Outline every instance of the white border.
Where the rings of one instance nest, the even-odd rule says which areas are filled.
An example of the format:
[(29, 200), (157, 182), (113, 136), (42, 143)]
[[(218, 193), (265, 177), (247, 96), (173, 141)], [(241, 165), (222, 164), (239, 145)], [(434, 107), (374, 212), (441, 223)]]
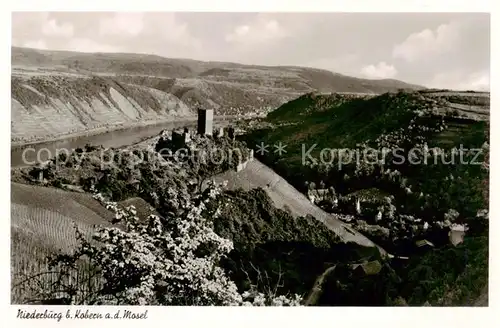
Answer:
[[(78, 4), (74, 1), (37, 0), (25, 1), (16, 0), (12, 3), (3, 2), (10, 10), (1, 10), (3, 28), (1, 35), (5, 51), (1, 53), (4, 58), (3, 63), (9, 63), (9, 69), (4, 69), (2, 88), (4, 92), (2, 100), (3, 106), (0, 132), (5, 136), (0, 139), (5, 160), (1, 162), (2, 194), (1, 200), (3, 243), (1, 250), (3, 283), (0, 292), (4, 306), (2, 327), (53, 327), (55, 323), (50, 320), (16, 320), (17, 307), (11, 306), (9, 297), (10, 275), (9, 233), (10, 229), (10, 168), (6, 155), (10, 145), (10, 128), (7, 110), (10, 106), (10, 65), (11, 11), (26, 10), (51, 10), (168, 11), (292, 11), (310, 12), (327, 11), (362, 12), (408, 12), (412, 11), (425, 12), (492, 12), (492, 1), (466, 0), (436, 1), (394, 0), (381, 1), (365, 0), (352, 1), (312, 0), (255, 0), (246, 2), (230, 0), (219, 1), (185, 0), (170, 4), (160, 1), (86, 0)], [(331, 326), (349, 326), (355, 328), (359, 326), (380, 327), (396, 326), (401, 327), (471, 327), (487, 327), (498, 323), (498, 314), (493, 317), (494, 309), (498, 304), (498, 284), (494, 277), (499, 277), (498, 262), (494, 256), (498, 251), (498, 240), (490, 237), (490, 281), (489, 308), (305, 308), (282, 309), (272, 308), (253, 309), (243, 308), (165, 308), (149, 307), (149, 320), (136, 322), (132, 321), (107, 321), (103, 320), (63, 321), (60, 325), (69, 324), (74, 327), (84, 327), (96, 325), (110, 327), (130, 327), (147, 324), (153, 326), (186, 326), (201, 327), (214, 325), (232, 327), (294, 326), (311, 327), (323, 324)], [(496, 92), (498, 63), (491, 62), (491, 133), (492, 139), (491, 156), (492, 168), (497, 163), (496, 128), (497, 115), (494, 110), (500, 103)], [(499, 215), (495, 200), (499, 172), (493, 170), (491, 174), (491, 232), (493, 238), (498, 230), (497, 219)], [(498, 30), (497, 15), (493, 12), (491, 18), (492, 26), (491, 58), (499, 58), (498, 43), (500, 36)], [(99, 311), (106, 311), (109, 307), (100, 307)]]
[(263, 0), (241, 1), (222, 0), (216, 1), (191, 0), (177, 1), (169, 3), (155, 0), (142, 0), (138, 2), (114, 0), (91, 0), (83, 1), (76, 5), (75, 1), (45, 0), (42, 4), (35, 0), (23, 0), (12, 3), (12, 10), (39, 11), (194, 11), (203, 12), (207, 11), (214, 12), (255, 12), (270, 11), (293, 12), (319, 12), (332, 11), (355, 12), (476, 12), (491, 12), (491, 1), (485, 0), (456, 0), (448, 1), (438, 0), (434, 1), (428, 0), (380, 0), (376, 1), (370, 0), (358, 0), (354, 1), (344, 0), (311, 0), (307, 1), (299, 0)]

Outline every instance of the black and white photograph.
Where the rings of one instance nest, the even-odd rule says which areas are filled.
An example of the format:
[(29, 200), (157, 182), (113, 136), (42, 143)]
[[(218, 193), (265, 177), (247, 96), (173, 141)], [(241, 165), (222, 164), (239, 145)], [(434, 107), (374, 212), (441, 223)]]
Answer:
[[(103, 319), (94, 306), (126, 306), (114, 319), (147, 319), (149, 306), (370, 307), (489, 307), (490, 12), (240, 12), (114, 11), (18, 11), (12, 12), (10, 99), (10, 301), (17, 319), (32, 318), (35, 309), (55, 323), (65, 317)], [(64, 306), (47, 314), (47, 306)], [(85, 306), (69, 314), (69, 306)], [(38, 306), (22, 311), (24, 305)]]

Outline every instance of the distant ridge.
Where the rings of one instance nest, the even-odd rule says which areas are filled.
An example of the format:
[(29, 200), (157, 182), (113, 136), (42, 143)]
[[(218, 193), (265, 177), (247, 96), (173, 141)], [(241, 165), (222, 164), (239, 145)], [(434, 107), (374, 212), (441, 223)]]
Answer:
[(19, 47), (12, 47), (11, 59), (13, 65), (42, 66), (68, 66), (90, 71), (103, 73), (152, 75), (157, 77), (182, 78), (196, 77), (201, 75), (210, 76), (206, 71), (216, 69), (252, 69), (270, 71), (294, 72), (298, 71), (303, 74), (302, 78), (311, 82), (310, 88), (326, 89), (330, 87), (332, 92), (340, 92), (358, 88), (360, 92), (371, 90), (376, 93), (381, 93), (395, 89), (425, 89), (425, 87), (393, 79), (382, 79), (376, 80), (356, 78), (321, 69), (298, 66), (273, 66), (251, 65), (228, 62), (208, 61), (202, 61), (180, 58), (168, 58), (151, 54), (119, 53), (90, 53), (56, 50), (43, 50)]
[(176, 117), (189, 115), (198, 107), (213, 108), (218, 115), (241, 115), (270, 112), (289, 101), (311, 92), (328, 93), (349, 93), (373, 95), (401, 90), (415, 90), (423, 87), (391, 79), (379, 80), (360, 79), (319, 69), (302, 67), (247, 65), (232, 63), (165, 58), (157, 55), (117, 53), (88, 53), (65, 51), (40, 50), (28, 48), (12, 47), (11, 96), (12, 100), (11, 121), (12, 132), (11, 141), (23, 144), (32, 141), (42, 141), (97, 129), (112, 129), (119, 126), (131, 126), (170, 120)]

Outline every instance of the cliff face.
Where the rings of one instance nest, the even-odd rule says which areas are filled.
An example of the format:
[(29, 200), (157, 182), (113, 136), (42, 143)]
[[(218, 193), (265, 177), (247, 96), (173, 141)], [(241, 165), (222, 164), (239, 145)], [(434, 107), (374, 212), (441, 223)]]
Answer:
[(27, 142), (48, 139), (69, 134), (98, 129), (123, 127), (151, 123), (185, 117), (193, 116), (192, 110), (174, 95), (146, 87), (130, 84), (120, 83), (110, 78), (102, 77), (79, 77), (50, 75), (48, 76), (12, 77), (11, 142)]

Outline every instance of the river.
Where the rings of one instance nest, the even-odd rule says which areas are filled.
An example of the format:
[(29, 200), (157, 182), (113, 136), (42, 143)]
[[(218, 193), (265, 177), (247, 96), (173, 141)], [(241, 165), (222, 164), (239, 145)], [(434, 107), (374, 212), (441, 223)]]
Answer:
[[(149, 137), (153, 137), (157, 135), (163, 130), (171, 130), (186, 127), (195, 128), (197, 123), (196, 120), (188, 120), (184, 121), (176, 121), (147, 126), (138, 127), (112, 131), (95, 135), (83, 136), (64, 139), (45, 143), (41, 143), (20, 147), (11, 148), (11, 167), (20, 167), (34, 165), (52, 158), (59, 152), (67, 151), (70, 152), (77, 148), (83, 148), (87, 144), (98, 146), (101, 145), (107, 148), (111, 147), (115, 148), (133, 144), (141, 141)], [(234, 118), (229, 117), (225, 118), (214, 118), (214, 126), (220, 127), (227, 126)]]

